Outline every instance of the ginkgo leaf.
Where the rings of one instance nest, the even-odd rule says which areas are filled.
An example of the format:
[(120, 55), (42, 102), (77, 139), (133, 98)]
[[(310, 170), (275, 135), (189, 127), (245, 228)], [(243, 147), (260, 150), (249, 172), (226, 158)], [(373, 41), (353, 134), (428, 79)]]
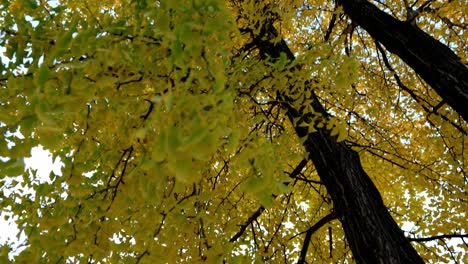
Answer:
[(336, 126), (333, 126), (330, 132), (330, 135), (333, 136), (337, 136), (340, 132), (340, 131), (339, 127), (335, 125)]
[[(377, 243), (370, 243), (372, 250), (355, 254), (362, 238), (369, 242), (382, 237), (372, 229), (379, 227), (382, 232), (404, 228), (413, 239), (452, 234), (466, 236), (460, 228), (465, 222), (466, 203), (467, 125), (462, 112), (434, 88), (443, 81), (460, 79), (465, 69), (467, 32), (463, 29), (466, 4), (462, 1), (431, 1), (430, 12), (418, 12), (417, 20), (398, 23), (407, 19), (405, 1), (380, 1), (374, 9), (388, 13), (387, 18), (400, 26), (382, 28), (377, 19), (370, 26), (381, 29), (377, 35), (362, 24), (369, 21), (369, 13), (352, 15), (350, 5), (376, 4), (364, 1), (341, 1), (337, 8), (327, 1), (231, 1), (109, 1), (62, 1), (58, 4), (34, 1), (7, 1), (0, 6), (2, 60), (0, 77), (0, 183), (3, 192), (0, 205), (19, 229), (20, 246), (7, 242), (3, 244), (0, 262), (37, 263), (75, 262), (80, 263), (155, 263), (164, 262), (303, 263), (374, 262), (359, 258), (383, 256)], [(414, 250), (427, 262), (463, 262), (467, 255), (464, 246), (444, 237), (445, 246), (432, 240), (409, 244), (400, 232), (389, 232), (389, 249), (397, 247)], [(427, 65), (437, 72), (450, 60), (450, 78), (424, 75), (417, 67)], [(416, 38), (417, 49), (410, 47), (411, 41), (389, 46), (387, 42), (396, 36), (398, 40)], [(35, 167), (37, 145), (53, 165), (41, 160), (39, 169)], [(358, 219), (366, 228), (347, 226), (361, 212), (368, 212)], [(419, 64), (416, 68), (406, 56), (418, 54)], [(326, 225), (310, 234), (307, 230), (326, 220)], [(448, 90), (464, 90), (456, 85), (441, 85)], [(422, 34), (393, 34), (398, 29)], [(346, 216), (330, 220), (330, 211)], [(387, 224), (374, 223), (383, 218)]]
[(188, 161), (181, 160), (176, 163), (178, 164), (169, 165), (169, 168), (172, 169), (175, 174), (176, 180), (181, 182), (185, 184), (189, 184), (195, 182), (198, 178), (196, 174), (192, 171), (192, 167), (189, 160)]
[(274, 205), (275, 201), (271, 194), (265, 193), (259, 193), (257, 197), (262, 205), (263, 207), (268, 208), (272, 207)]
[(262, 191), (266, 187), (264, 184), (264, 179), (263, 179), (259, 177), (249, 177), (241, 186), (241, 190), (247, 193), (256, 193)]
[(46, 81), (48, 80), (49, 76), (50, 69), (44, 64), (42, 64), (37, 73), (37, 78), (36, 76), (37, 84), (38, 86), (42, 88), (44, 87)]
[(1, 177), (10, 176), (17, 176), (23, 174), (24, 170), (24, 162), (22, 158), (18, 158), (16, 159), (9, 159), (9, 160), (5, 162), (1, 161), (0, 175)]
[(339, 142), (343, 141), (347, 138), (347, 134), (345, 132), (341, 131), (338, 133), (337, 142)]

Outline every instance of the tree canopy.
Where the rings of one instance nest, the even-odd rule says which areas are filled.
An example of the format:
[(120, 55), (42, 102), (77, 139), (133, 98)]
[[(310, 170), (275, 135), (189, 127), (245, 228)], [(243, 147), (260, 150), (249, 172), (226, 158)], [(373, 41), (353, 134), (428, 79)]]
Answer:
[[(0, 46), (3, 52), (0, 80), (0, 191), (0, 206), (28, 239), (17, 248), (8, 243), (1, 246), (0, 263), (12, 260), (22, 263), (176, 263), (189, 262), (228, 263), (387, 263), (468, 262), (468, 193), (467, 156), (468, 136), (467, 2), (453, 1), (280, 0), (276, 1), (235, 0), (206, 0), (154, 1), (136, 0), (68, 1), (5, 0), (0, 3)], [(34, 146), (42, 146), (63, 163), (60, 174), (51, 173), (48, 180), (40, 179), (32, 169), (25, 169), (24, 160)]]

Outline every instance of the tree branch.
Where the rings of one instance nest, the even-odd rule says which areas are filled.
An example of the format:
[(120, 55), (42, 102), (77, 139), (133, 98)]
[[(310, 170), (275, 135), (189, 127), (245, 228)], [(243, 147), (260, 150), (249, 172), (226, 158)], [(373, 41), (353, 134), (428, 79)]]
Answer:
[(302, 264), (306, 263), (305, 260), (310, 242), (312, 234), (326, 224), (333, 220), (338, 218), (338, 216), (334, 211), (325, 216), (312, 226), (306, 231), (306, 236), (305, 236), (299, 259), (297, 263), (298, 264)]
[(258, 218), (265, 209), (263, 206), (261, 206), (252, 214), (244, 224), (242, 224), (240, 230), (228, 241), (230, 242), (234, 242), (240, 237), (241, 237), (249, 225)]
[[(241, 237), (249, 225), (258, 218), (265, 209), (263, 206), (261, 206), (251, 215), (245, 223), (240, 226), (240, 230), (228, 241), (233, 242), (234, 242), (240, 237)], [(286, 173), (288, 174), (290, 178), (297, 179), (303, 168), (304, 168), (308, 161), (307, 159), (303, 159), (296, 167), (291, 173)], [(289, 182), (285, 182), (284, 185), (289, 185)]]
[(468, 234), (443, 234), (445, 235), (440, 235), (427, 237), (415, 238), (408, 237), (408, 240), (412, 242), (426, 242), (435, 240), (439, 240), (457, 238), (468, 238)]

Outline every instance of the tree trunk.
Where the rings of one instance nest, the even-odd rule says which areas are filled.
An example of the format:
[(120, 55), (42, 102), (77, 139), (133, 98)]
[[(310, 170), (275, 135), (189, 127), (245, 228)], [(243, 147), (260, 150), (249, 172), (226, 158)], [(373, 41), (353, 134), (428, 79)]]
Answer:
[[(334, 208), (342, 224), (346, 237), (357, 263), (424, 263), (389, 213), (382, 200), (381, 196), (376, 187), (361, 166), (359, 155), (343, 142), (336, 142), (336, 137), (330, 136), (330, 132), (324, 128), (308, 134), (308, 128), (295, 126), (295, 129), (299, 137), (307, 137), (304, 146), (315, 166), (319, 176), (333, 200)], [(304, 118), (307, 123), (307, 116), (293, 108), (288, 107), (287, 113), (290, 119)], [(326, 112), (314, 96), (313, 109), (326, 117)]]
[(412, 25), (408, 22), (401, 21), (382, 11), (372, 4), (364, 0), (338, 0), (338, 3), (343, 6), (345, 12), (351, 19), (355, 23), (363, 28), (376, 40), (381, 43), (391, 52), (397, 55), (428, 83), (444, 100), (448, 104), (468, 122), (468, 107), (465, 106), (468, 101), (468, 70), (457, 55), (445, 45), (433, 38), (417, 27)]
[[(316, 168), (319, 176), (333, 200), (334, 208), (344, 229), (345, 235), (355, 258), (358, 263), (424, 263), (389, 213), (383, 202), (380, 194), (370, 178), (363, 169), (360, 160), (359, 155), (343, 142), (339, 143), (331, 136), (329, 131), (324, 128), (316, 128), (318, 132), (308, 133), (308, 128), (295, 126), (296, 133), (300, 138), (307, 137), (304, 146)], [(272, 24), (266, 24), (260, 37), (254, 40), (254, 44), (258, 47), (262, 58), (278, 58), (283, 52), (291, 62), (296, 59), (284, 40), (274, 43), (270, 42), (268, 36), (278, 37), (278, 33)], [(288, 97), (278, 94), (279, 97), (287, 111), (287, 115), (293, 124), (302, 124), (301, 119), (307, 123), (311, 122), (312, 116), (292, 107), (293, 101)], [(312, 106), (315, 112), (319, 113), (324, 117), (329, 116), (313, 92), (312, 88), (306, 87), (312, 91)]]

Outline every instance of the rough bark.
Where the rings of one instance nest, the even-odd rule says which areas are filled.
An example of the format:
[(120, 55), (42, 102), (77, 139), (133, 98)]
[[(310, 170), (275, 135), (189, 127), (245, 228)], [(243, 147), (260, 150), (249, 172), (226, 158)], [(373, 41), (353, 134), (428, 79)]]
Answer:
[[(343, 142), (337, 142), (335, 137), (330, 136), (330, 131), (323, 128), (309, 134), (307, 128), (296, 126), (296, 131), (299, 137), (307, 137), (304, 146), (309, 154), (309, 158), (313, 161), (321, 180), (332, 198), (335, 210), (342, 224), (348, 242), (355, 258), (358, 263), (424, 263), (389, 213), (382, 200), (380, 193), (362, 167), (359, 155)], [(307, 115), (295, 109), (288, 107), (287, 113), (291, 120), (301, 118), (308, 119)], [(315, 111), (327, 115), (315, 97), (313, 107)]]
[[(337, 142), (336, 137), (330, 136), (330, 131), (324, 128), (317, 128), (317, 132), (309, 133), (308, 128), (297, 126), (295, 128), (297, 134), (300, 138), (307, 137), (303, 145), (309, 154), (309, 158), (314, 164), (321, 180), (326, 187), (333, 201), (335, 211), (344, 229), (345, 235), (355, 258), (358, 263), (423, 263), (421, 258), (404, 235), (402, 231), (389, 213), (385, 206), (378, 190), (362, 167), (359, 155), (343, 142)], [(295, 57), (284, 40), (276, 43), (269, 42), (267, 38), (257, 38), (254, 43), (259, 49), (262, 58), (278, 58), (282, 52), (292, 61)], [(292, 99), (280, 94), (280, 99), (283, 103), (289, 117), (293, 124), (300, 124), (304, 121), (309, 124), (312, 119), (311, 115), (293, 107)], [(328, 114), (312, 91), (312, 106), (315, 112), (326, 118)], [(263, 27), (269, 31), (262, 34), (272, 36), (278, 36), (277, 32), (272, 25)]]
[(342, 5), (345, 13), (350, 17), (352, 21), (363, 28), (376, 40), (381, 43), (391, 52), (397, 55), (428, 83), (443, 99), (450, 106), (465, 119), (463, 120), (468, 121), (468, 107), (465, 106), (468, 101), (468, 68), (462, 63), (460, 59), (452, 50), (417, 27), (405, 21), (401, 21), (382, 11), (372, 4), (364, 0), (338, 0), (338, 3)]

